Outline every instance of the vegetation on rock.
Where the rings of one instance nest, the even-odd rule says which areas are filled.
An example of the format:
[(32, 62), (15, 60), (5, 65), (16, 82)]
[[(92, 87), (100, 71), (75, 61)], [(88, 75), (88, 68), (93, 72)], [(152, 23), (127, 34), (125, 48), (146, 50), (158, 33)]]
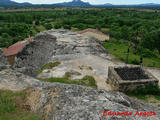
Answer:
[(42, 66), (40, 70), (39, 69), (38, 74), (42, 73), (44, 71), (42, 70), (48, 69), (52, 69), (54, 67), (59, 66), (57, 65), (62, 64), (58, 61), (53, 63), (51, 62), (46, 64)]
[(95, 88), (97, 88), (97, 86), (95, 80), (92, 76), (85, 76), (81, 79), (79, 80), (70, 80), (71, 74), (68, 72), (67, 72), (64, 77), (60, 78), (47, 78), (43, 79), (41, 77), (39, 80), (47, 82), (56, 82), (68, 84), (74, 84), (87, 86)]
[[(160, 106), (160, 102), (159, 104), (160, 98), (160, 89), (158, 85), (154, 85), (150, 84), (145, 87), (146, 88), (139, 87), (134, 91), (127, 91), (126, 94), (132, 97), (134, 97), (145, 101), (150, 103), (157, 104), (159, 106)], [(151, 98), (152, 100), (153, 101), (150, 100)]]
[(30, 107), (26, 105), (25, 106), (25, 101), (27, 96), (27, 92), (26, 91), (16, 92), (1, 90), (0, 91), (0, 120), (40, 120), (38, 116), (32, 112), (30, 112)]

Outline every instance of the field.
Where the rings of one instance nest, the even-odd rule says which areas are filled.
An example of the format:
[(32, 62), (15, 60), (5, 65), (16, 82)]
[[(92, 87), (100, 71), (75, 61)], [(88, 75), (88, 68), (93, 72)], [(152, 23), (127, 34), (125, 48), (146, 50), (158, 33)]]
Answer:
[[(110, 53), (114, 55), (114, 56), (118, 58), (119, 59), (113, 59), (113, 61), (119, 61), (117, 60), (121, 61), (126, 62), (126, 56), (128, 55), (126, 55), (128, 48), (129, 44), (128, 46), (128, 43), (122, 43), (124, 42), (119, 43), (111, 42), (104, 42), (105, 49), (106, 48), (109, 52)], [(147, 57), (143, 59), (143, 65), (147, 67), (153, 67), (160, 68), (160, 56), (158, 53), (156, 57), (148, 57), (147, 59)], [(128, 63), (130, 64), (134, 64), (139, 65), (140, 61), (140, 55), (136, 54), (133, 53), (133, 48), (130, 48), (130, 51), (128, 59)]]

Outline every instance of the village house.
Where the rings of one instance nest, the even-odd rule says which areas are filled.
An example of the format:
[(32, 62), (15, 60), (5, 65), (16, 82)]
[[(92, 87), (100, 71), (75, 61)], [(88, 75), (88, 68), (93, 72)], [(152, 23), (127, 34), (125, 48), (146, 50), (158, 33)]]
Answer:
[(10, 46), (3, 51), (4, 53), (7, 57), (8, 61), (10, 65), (14, 65), (15, 61), (15, 58), (16, 56), (25, 46), (26, 45), (32, 40), (32, 38), (28, 38), (23, 41), (20, 41)]
[(80, 34), (86, 35), (90, 37), (93, 37), (101, 41), (105, 41), (110, 39), (109, 35), (107, 35), (96, 29), (89, 28), (78, 32)]

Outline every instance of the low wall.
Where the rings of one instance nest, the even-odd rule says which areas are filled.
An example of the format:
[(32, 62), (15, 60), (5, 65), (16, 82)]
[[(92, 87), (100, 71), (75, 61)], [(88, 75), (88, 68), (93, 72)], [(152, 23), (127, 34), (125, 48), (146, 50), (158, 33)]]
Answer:
[(130, 81), (130, 80), (125, 81), (127, 80), (122, 80), (121, 78), (117, 73), (114, 68), (115, 67), (109, 67), (108, 70), (108, 77), (107, 82), (113, 86), (114, 86), (115, 90), (121, 91), (123, 92), (131, 90), (131, 91), (136, 89), (136, 88), (140, 86), (144, 88), (146, 86), (149, 84), (158, 85), (158, 80), (152, 76), (152, 74), (147, 72), (146, 70), (145, 73), (146, 74), (149, 76), (149, 79), (145, 79), (133, 80)]

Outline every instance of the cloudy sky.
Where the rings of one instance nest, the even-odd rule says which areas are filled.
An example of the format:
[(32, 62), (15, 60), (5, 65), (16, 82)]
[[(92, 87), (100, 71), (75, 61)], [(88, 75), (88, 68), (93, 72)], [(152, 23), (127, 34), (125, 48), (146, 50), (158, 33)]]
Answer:
[[(81, 1), (89, 2), (93, 4), (102, 4), (106, 3), (119, 4), (132, 4), (147, 3), (160, 3), (160, 0), (83, 0)], [(57, 3), (64, 2), (73, 1), (71, 0), (13, 0), (11, 1), (22, 2), (28, 2), (38, 4), (46, 4)]]

